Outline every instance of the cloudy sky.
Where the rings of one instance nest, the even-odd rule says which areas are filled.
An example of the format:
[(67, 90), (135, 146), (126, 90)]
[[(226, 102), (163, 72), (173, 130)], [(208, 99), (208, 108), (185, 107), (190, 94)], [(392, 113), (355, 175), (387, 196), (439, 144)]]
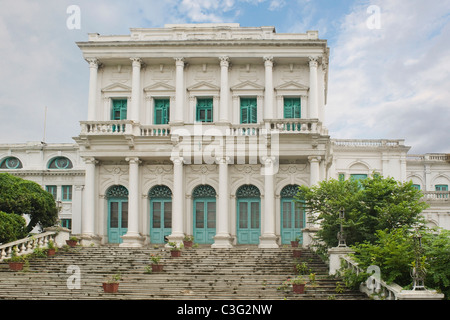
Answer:
[[(339, 0), (124, 0), (0, 0), (0, 73), (2, 77), (0, 88), (0, 143), (15, 143), (44, 140), (44, 113), (47, 108), (45, 142), (73, 142), (72, 137), (79, 135), (79, 121), (87, 118), (89, 69), (75, 41), (87, 41), (87, 33), (114, 34), (129, 34), (129, 27), (162, 27), (167, 23), (237, 22), (242, 26), (275, 26), (277, 33), (303, 33), (309, 30), (319, 30), (319, 38), (326, 39), (331, 50), (326, 124), (333, 138), (376, 139), (385, 138), (406, 140), (406, 145), (412, 146), (410, 153), (450, 152), (450, 0), (431, 1), (419, 0), (375, 0), (371, 1)], [(66, 22), (73, 22), (70, 5), (79, 6), (80, 27), (69, 28)]]

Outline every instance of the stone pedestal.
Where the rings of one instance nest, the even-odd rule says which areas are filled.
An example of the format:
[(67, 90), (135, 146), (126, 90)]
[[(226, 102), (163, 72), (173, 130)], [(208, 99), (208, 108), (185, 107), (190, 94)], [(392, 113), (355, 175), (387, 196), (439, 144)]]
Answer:
[(329, 260), (329, 275), (335, 275), (337, 270), (341, 269), (341, 259), (342, 257), (354, 252), (348, 247), (335, 247), (328, 250)]

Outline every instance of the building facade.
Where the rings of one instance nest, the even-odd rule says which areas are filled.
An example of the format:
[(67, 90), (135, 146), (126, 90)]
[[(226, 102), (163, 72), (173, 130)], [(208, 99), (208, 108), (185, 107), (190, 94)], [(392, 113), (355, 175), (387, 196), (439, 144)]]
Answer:
[(39, 143), (0, 145), (0, 170), (11, 172), (39, 183), (53, 194), (61, 207), (61, 219), (71, 219), (72, 233), (81, 235), (84, 243), (117, 243), (123, 246), (138, 247), (149, 243), (180, 242), (187, 235), (193, 235), (197, 243), (209, 244), (217, 248), (228, 248), (238, 244), (254, 244), (264, 248), (275, 248), (300, 236), (306, 246), (309, 242), (308, 234), (313, 228), (307, 224), (304, 209), (294, 206), (293, 198), (299, 185), (313, 185), (324, 179), (362, 178), (375, 172), (404, 181), (411, 180), (421, 189), (432, 206), (424, 213), (430, 224), (450, 228), (450, 206), (448, 202), (448, 185), (450, 181), (449, 155), (408, 155), (409, 147), (401, 140), (332, 140), (324, 123), (327, 94), (329, 51), (326, 40), (319, 39), (317, 31), (309, 31), (304, 34), (278, 34), (273, 27), (248, 28), (233, 24), (209, 24), (169, 25), (156, 29), (131, 29), (130, 35), (118, 36), (89, 35), (88, 41), (77, 43), (89, 65), (90, 72), (87, 120), (80, 122), (81, 130), (74, 144), (47, 145)]

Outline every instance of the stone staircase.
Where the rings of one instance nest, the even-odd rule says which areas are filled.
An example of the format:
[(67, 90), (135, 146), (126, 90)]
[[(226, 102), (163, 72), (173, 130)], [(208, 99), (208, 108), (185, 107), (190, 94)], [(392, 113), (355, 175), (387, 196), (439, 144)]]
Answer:
[[(210, 300), (292, 300), (306, 299), (311, 300), (325, 300), (329, 299), (359, 300), (368, 299), (362, 293), (348, 290), (343, 283), (328, 276), (328, 267), (313, 253), (303, 248), (301, 258), (292, 258), (292, 248), (265, 249), (249, 246), (237, 246), (231, 249), (212, 249), (208, 246), (182, 250), (182, 257), (172, 258), (166, 248), (123, 248), (116, 246), (78, 247), (67, 250), (59, 250), (55, 256), (44, 258), (36, 258), (30, 261), (23, 271), (15, 272), (9, 270), (7, 263), (0, 263), (0, 299), (65, 299), (126, 299), (179, 300), (201, 299)], [(306, 294), (294, 294), (291, 288), (280, 289), (284, 281), (295, 276), (294, 268), (295, 264), (304, 262), (316, 276), (315, 284), (307, 283)], [(102, 281), (119, 272), (122, 276), (118, 293), (110, 294), (103, 292)], [(160, 273), (146, 273), (146, 266), (150, 265), (150, 254), (157, 254), (162, 257), (161, 262), (164, 266), (164, 271)], [(71, 266), (79, 270), (80, 288), (74, 288), (71, 279), (78, 275), (72, 271)]]

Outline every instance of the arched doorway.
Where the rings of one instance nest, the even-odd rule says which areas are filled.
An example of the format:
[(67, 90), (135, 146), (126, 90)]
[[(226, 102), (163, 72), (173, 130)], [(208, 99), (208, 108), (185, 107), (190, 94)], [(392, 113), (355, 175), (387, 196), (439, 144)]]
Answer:
[(216, 233), (216, 192), (213, 187), (206, 185), (199, 185), (194, 189), (192, 194), (193, 200), (193, 213), (194, 211), (193, 220), (193, 234), (196, 243), (203, 244), (212, 244), (214, 241), (214, 237)]
[(122, 243), (122, 236), (127, 233), (128, 223), (128, 190), (124, 186), (120, 185), (114, 185), (107, 190), (106, 195), (108, 211), (107, 227), (108, 241), (110, 243)]
[(260, 235), (260, 191), (255, 185), (243, 185), (236, 190), (237, 208), (237, 226), (236, 230), (237, 236), (237, 244), (258, 244)]
[(164, 237), (170, 235), (172, 230), (172, 194), (171, 190), (167, 186), (161, 185), (157, 185), (152, 188), (149, 192), (148, 196), (150, 200), (150, 239), (151, 243), (164, 243)]
[(295, 240), (297, 237), (300, 239), (300, 243), (302, 243), (302, 230), (305, 225), (305, 219), (304, 208), (302, 204), (295, 201), (294, 197), (298, 192), (298, 185), (287, 185), (282, 189), (280, 194), (281, 202), (280, 216), (281, 218), (281, 244), (289, 244), (291, 240)]

